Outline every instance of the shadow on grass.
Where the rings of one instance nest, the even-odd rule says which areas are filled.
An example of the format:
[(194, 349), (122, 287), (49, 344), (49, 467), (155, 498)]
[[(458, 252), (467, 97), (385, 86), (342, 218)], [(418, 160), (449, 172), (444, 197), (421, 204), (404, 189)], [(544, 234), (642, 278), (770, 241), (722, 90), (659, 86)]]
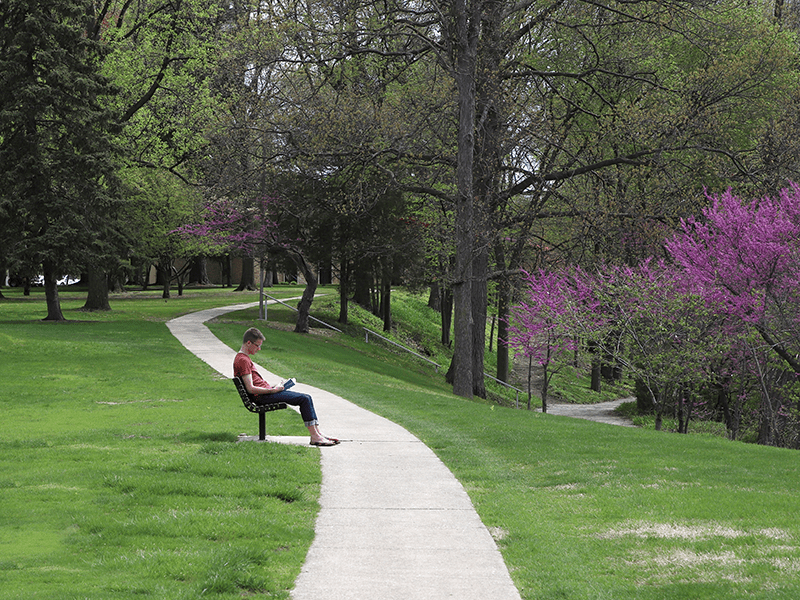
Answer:
[(189, 431), (178, 434), (178, 438), (181, 442), (190, 443), (215, 442), (235, 442), (239, 439), (237, 435), (229, 432), (210, 432)]

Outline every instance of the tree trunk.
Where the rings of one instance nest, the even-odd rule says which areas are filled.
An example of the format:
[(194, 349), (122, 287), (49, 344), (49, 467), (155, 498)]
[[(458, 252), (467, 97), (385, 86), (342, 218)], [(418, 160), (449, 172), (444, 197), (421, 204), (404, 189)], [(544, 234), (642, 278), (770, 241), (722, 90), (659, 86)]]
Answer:
[(650, 394), (653, 400), (655, 415), (655, 431), (662, 431), (664, 402), (665, 394), (663, 390), (661, 390), (655, 395)]
[(7, 282), (7, 273), (8, 275), (7, 263), (5, 259), (0, 259), (0, 299), (6, 298), (5, 297), (2, 292), (1, 288), (5, 286)]
[(453, 310), (453, 296), (451, 290), (447, 287), (441, 287), (441, 341), (442, 345), (449, 348), (451, 344), (452, 314)]
[(601, 366), (599, 359), (593, 358), (591, 365), (591, 374), (590, 389), (596, 392), (600, 392), (602, 387)]
[(543, 374), (541, 392), (542, 412), (547, 414), (547, 404), (549, 389), (549, 385), (552, 374), (550, 373), (547, 365), (542, 366), (542, 372)]
[(441, 312), (441, 293), (439, 284), (436, 282), (429, 285), (429, 297), (428, 301), (427, 306), (437, 312)]
[(232, 287), (232, 274), (231, 255), (225, 255), (220, 261), (221, 268), (224, 287)]
[(163, 260), (159, 263), (158, 268), (162, 281), (162, 299), (170, 299), (171, 270), (171, 264), (169, 261)]
[(475, 142), (474, 130), (475, 122), (475, 79), (477, 44), (480, 32), (480, 2), (473, 2), (469, 7), (466, 0), (456, 0), (453, 5), (453, 14), (455, 49), (455, 77), (458, 99), (457, 172), (457, 184), (455, 228), (456, 255), (455, 260), (455, 280), (453, 286), (455, 334), (455, 349), (451, 367), (453, 391), (456, 395), (471, 398), (473, 391), (473, 341), (472, 282), (473, 246), (473, 165)]
[(363, 260), (355, 264), (350, 276), (353, 283), (353, 301), (360, 306), (367, 310), (372, 311), (373, 307), (373, 301), (371, 292), (372, 282), (372, 278), (370, 270)]
[(472, 373), (473, 377), (473, 394), (481, 398), (486, 398), (484, 371), (486, 336), (486, 328), (488, 293), (487, 281), (488, 261), (488, 246), (481, 242), (476, 250), (473, 265), (472, 303), (473, 321)]
[(242, 259), (242, 268), (239, 286), (237, 287), (235, 291), (251, 290), (255, 289), (254, 258), (244, 256)]
[(761, 445), (766, 445), (771, 446), (775, 445), (775, 436), (776, 432), (775, 423), (775, 411), (772, 405), (772, 401), (769, 395), (766, 391), (762, 391), (762, 399), (761, 408), (758, 415), (760, 419), (757, 443)]
[(384, 273), (383, 291), (381, 303), (382, 304), (381, 309), (383, 320), (383, 332), (389, 332), (392, 328), (391, 305), (391, 273)]
[[(532, 358), (530, 355), (528, 358), (527, 387), (528, 393), (527, 410), (531, 410), (532, 406), (533, 375), (533, 363)], [(542, 409), (545, 414), (546, 412), (546, 401), (543, 400)]]
[(289, 252), (293, 260), (303, 274), (306, 281), (306, 286), (304, 290), (300, 301), (298, 305), (298, 309), (296, 325), (294, 331), (298, 333), (309, 333), (309, 313), (318, 284), (318, 277), (311, 267), (302, 255), (296, 252)]
[(200, 285), (209, 285), (210, 281), (208, 273), (207, 262), (207, 256), (201, 256), (196, 259), (197, 277), (197, 283)]
[(47, 315), (44, 320), (47, 321), (65, 321), (60, 305), (60, 300), (58, 292), (57, 279), (58, 275), (53, 264), (46, 260), (43, 265), (44, 275), (44, 282), (47, 311)]
[(474, 123), (474, 153), (472, 162), (473, 180), (473, 284), (472, 288), (473, 328), (473, 392), (480, 397), (486, 398), (484, 375), (488, 289), (489, 252), (496, 227), (495, 212), (498, 206), (498, 192), (502, 159), (501, 139), (506, 131), (502, 119), (503, 103), (497, 95), (502, 86), (500, 78), (502, 60), (505, 53), (499, 26), (506, 9), (505, 3), (475, 1), (478, 11), (474, 15), (473, 25), (480, 33), (475, 52)]
[(726, 429), (728, 434), (728, 438), (735, 441), (737, 437), (737, 428), (733, 421), (733, 417), (730, 408), (729, 396), (726, 384), (716, 384), (717, 396), (717, 404), (722, 407), (724, 420), (726, 425)]
[(94, 265), (89, 264), (87, 268), (86, 276), (88, 288), (87, 300), (81, 310), (88, 311), (107, 311), (111, 310), (109, 302), (109, 295), (108, 276), (106, 272)]
[(508, 379), (511, 372), (511, 361), (509, 357), (508, 342), (508, 318), (511, 305), (511, 283), (504, 278), (497, 286), (497, 373), (496, 377), (501, 381), (508, 383)]
[(343, 258), (340, 267), (339, 300), (339, 315), (338, 322), (347, 325), (349, 316), (348, 298), (348, 294), (350, 274), (349, 262), (347, 258)]

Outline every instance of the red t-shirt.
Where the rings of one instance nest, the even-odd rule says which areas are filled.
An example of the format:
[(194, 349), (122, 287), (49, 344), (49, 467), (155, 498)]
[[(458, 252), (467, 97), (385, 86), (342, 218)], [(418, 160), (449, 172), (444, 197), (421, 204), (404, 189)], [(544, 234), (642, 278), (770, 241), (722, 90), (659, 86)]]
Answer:
[(252, 361), (249, 356), (243, 353), (237, 353), (233, 365), (234, 377), (243, 377), (251, 373), (252, 377), (253, 385), (257, 387), (262, 387), (269, 388), (271, 387), (260, 375), (255, 368)]

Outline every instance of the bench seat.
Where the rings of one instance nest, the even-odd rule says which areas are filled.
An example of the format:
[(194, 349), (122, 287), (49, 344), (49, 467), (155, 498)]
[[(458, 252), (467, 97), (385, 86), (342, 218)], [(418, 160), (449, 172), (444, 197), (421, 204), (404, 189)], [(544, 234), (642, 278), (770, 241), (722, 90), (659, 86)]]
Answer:
[(259, 415), (259, 440), (265, 440), (266, 436), (265, 415), (268, 412), (287, 408), (287, 404), (283, 402), (278, 402), (262, 404), (257, 402), (255, 396), (248, 393), (242, 379), (238, 377), (234, 377), (233, 382), (239, 394), (246, 409)]

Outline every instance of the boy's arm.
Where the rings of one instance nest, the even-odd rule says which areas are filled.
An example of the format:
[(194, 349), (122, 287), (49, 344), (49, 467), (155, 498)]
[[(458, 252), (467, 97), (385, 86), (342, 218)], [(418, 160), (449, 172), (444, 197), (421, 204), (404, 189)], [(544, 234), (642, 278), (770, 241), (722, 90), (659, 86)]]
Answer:
[(256, 386), (253, 382), (252, 374), (247, 374), (242, 376), (242, 380), (248, 393), (255, 395), (271, 394), (283, 391), (283, 386), (267, 387)]

